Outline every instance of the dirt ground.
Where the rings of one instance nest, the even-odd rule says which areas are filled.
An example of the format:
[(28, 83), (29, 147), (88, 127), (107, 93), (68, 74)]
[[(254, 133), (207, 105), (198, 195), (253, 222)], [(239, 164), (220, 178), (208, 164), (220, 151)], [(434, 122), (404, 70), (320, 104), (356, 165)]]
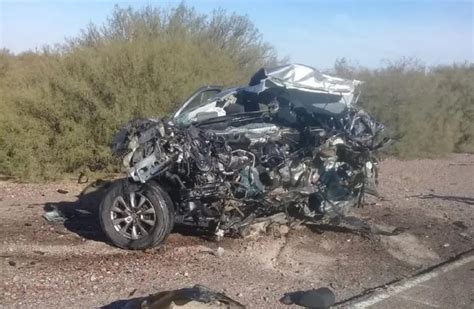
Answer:
[[(381, 164), (380, 187), (381, 198), (369, 198), (364, 208), (355, 209), (354, 213), (368, 220), (371, 224), (402, 229), (401, 235), (369, 238), (344, 230), (310, 227), (292, 230), (286, 235), (267, 234), (253, 239), (236, 239), (226, 238), (218, 244), (197, 233), (188, 236), (174, 232), (162, 247), (151, 250), (134, 252), (117, 249), (106, 243), (94, 217), (84, 212), (74, 212), (75, 216), (62, 224), (51, 225), (41, 217), (47, 209), (54, 206), (69, 212), (75, 209), (90, 209), (98, 205), (94, 194), (83, 194), (78, 202), (78, 196), (86, 185), (63, 183), (43, 185), (0, 182), (0, 307), (65, 307), (76, 308), (99, 307), (121, 299), (142, 296), (159, 291), (202, 284), (224, 293), (251, 308), (274, 308), (285, 307), (277, 301), (287, 292), (327, 286), (334, 290), (337, 301), (342, 301), (372, 288), (413, 274), (474, 248), (474, 155), (457, 154), (444, 159), (403, 161), (388, 159)], [(219, 245), (225, 249), (222, 256), (215, 254)]]

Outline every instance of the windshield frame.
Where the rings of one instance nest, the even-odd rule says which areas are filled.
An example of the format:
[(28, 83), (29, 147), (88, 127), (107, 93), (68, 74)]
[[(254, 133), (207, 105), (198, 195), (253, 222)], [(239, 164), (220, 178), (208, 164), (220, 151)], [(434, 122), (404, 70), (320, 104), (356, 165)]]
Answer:
[(173, 114), (172, 118), (175, 119), (183, 113), (183, 112), (190, 103), (198, 96), (203, 92), (205, 91), (214, 90), (220, 90), (218, 91), (220, 92), (216, 93), (216, 97), (224, 88), (223, 86), (215, 85), (209, 85), (198, 88), (190, 97), (189, 97), (181, 104), (179, 106), (175, 112)]

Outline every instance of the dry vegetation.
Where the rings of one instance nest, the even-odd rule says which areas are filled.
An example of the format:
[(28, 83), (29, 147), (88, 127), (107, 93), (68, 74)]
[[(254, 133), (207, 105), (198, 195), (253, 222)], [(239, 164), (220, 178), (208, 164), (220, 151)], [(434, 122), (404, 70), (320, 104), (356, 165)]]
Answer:
[[(139, 10), (117, 8), (103, 26), (90, 25), (77, 37), (60, 46), (14, 55), (5, 50), (0, 52), (0, 174), (23, 180), (55, 179), (69, 173), (111, 171), (117, 166), (112, 164), (108, 145), (117, 126), (131, 118), (142, 116), (164, 116), (196, 88), (205, 84), (233, 85), (246, 83), (250, 75), (262, 66), (280, 63), (272, 46), (263, 41), (259, 32), (248, 18), (218, 10), (209, 15), (199, 14), (185, 4), (166, 11), (149, 7)], [(474, 152), (474, 65), (468, 64), (427, 68), (413, 61), (404, 60), (376, 70), (353, 67), (342, 60), (336, 63), (334, 70), (336, 74), (365, 80), (362, 98), (363, 105), (383, 121), (398, 139), (393, 151), (400, 156), (422, 156), (447, 153), (455, 151)]]
[(335, 74), (345, 77), (359, 79), (365, 82), (360, 99), (361, 105), (372, 113), (386, 125), (396, 141), (391, 150), (394, 154), (405, 158), (428, 157), (455, 152), (474, 152), (474, 67), (473, 63), (455, 64), (447, 66), (426, 67), (415, 59), (405, 58), (395, 62), (387, 62), (382, 68), (371, 70), (349, 65), (345, 59), (337, 61), (334, 68)]

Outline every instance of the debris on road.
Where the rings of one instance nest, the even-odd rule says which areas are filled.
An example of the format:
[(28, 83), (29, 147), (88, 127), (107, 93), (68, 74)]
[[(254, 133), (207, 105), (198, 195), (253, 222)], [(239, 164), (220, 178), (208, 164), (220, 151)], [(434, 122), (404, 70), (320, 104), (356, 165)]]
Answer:
[(283, 304), (290, 305), (294, 304), (305, 307), (310, 308), (321, 309), (328, 308), (335, 304), (335, 295), (333, 291), (326, 287), (321, 288), (308, 290), (309, 291), (299, 291), (287, 293), (280, 300)]
[(195, 285), (194, 287), (162, 292), (145, 297), (141, 297), (128, 300), (121, 300), (101, 308), (106, 309), (157, 309), (180, 308), (198, 309), (205, 308), (213, 308), (244, 309), (245, 306), (222, 293), (216, 292), (202, 285)]
[(215, 251), (212, 251), (213, 254), (218, 257), (222, 257), (224, 255), (225, 249), (219, 246)]
[(51, 210), (46, 211), (42, 216), (44, 219), (51, 223), (56, 224), (60, 224), (64, 223), (67, 219), (67, 217), (60, 211), (55, 207), (52, 207)]

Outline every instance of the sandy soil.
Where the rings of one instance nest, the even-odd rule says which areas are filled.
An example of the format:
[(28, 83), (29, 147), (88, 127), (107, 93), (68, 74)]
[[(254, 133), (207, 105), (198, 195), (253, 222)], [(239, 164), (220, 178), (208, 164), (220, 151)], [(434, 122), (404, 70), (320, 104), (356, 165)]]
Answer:
[[(355, 213), (375, 225), (403, 228), (404, 232), (397, 236), (383, 236), (373, 239), (345, 231), (308, 227), (293, 230), (283, 236), (269, 234), (253, 239), (225, 239), (218, 244), (197, 233), (192, 235), (172, 234), (164, 245), (153, 250), (134, 252), (117, 249), (106, 243), (93, 216), (78, 213), (64, 224), (50, 225), (41, 216), (48, 207), (55, 206), (65, 210), (93, 208), (98, 204), (93, 194), (78, 196), (85, 186), (72, 183), (63, 183), (43, 185), (0, 182), (0, 307), (69, 307), (74, 308), (99, 307), (120, 299), (145, 295), (163, 290), (202, 284), (224, 293), (251, 308), (273, 308), (284, 307), (277, 301), (285, 292), (327, 286), (335, 291), (338, 302), (385, 283), (408, 276), (474, 248), (474, 155), (458, 154), (444, 159), (404, 161), (389, 159), (381, 164), (380, 192), (382, 199), (369, 198), (364, 208), (354, 209)], [(226, 249), (221, 257), (214, 254), (218, 245)]]

